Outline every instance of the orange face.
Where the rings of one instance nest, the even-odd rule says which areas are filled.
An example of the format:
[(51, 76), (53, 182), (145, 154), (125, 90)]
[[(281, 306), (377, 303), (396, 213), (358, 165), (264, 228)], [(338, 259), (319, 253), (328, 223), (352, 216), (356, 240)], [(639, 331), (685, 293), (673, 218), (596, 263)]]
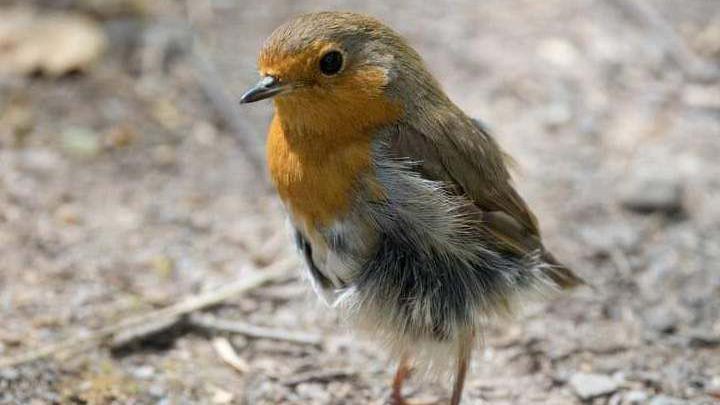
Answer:
[(318, 40), (297, 51), (291, 52), (275, 47), (265, 48), (259, 59), (260, 74), (267, 80), (273, 80), (272, 90), (279, 116), (283, 119), (283, 123), (291, 127), (297, 127), (298, 131), (319, 133), (332, 132), (334, 140), (343, 134), (341, 128), (353, 129), (348, 134), (359, 135), (358, 131), (389, 122), (397, 118), (400, 107), (385, 96), (385, 88), (388, 82), (388, 75), (386, 69), (366, 63), (357, 56), (347, 53), (340, 44)]
[[(345, 67), (347, 56), (338, 44), (322, 41), (315, 41), (302, 50), (294, 53), (283, 51), (277, 48), (270, 48), (263, 51), (258, 59), (259, 71), (262, 76), (273, 76), (284, 82), (291, 83), (293, 87), (298, 88), (307, 87), (315, 85), (327, 84), (328, 79), (338, 75)], [(322, 72), (320, 66), (321, 58), (333, 51), (340, 52), (342, 59), (339, 63), (337, 72)]]
[(268, 133), (267, 156), (271, 176), (280, 196), (291, 212), (296, 224), (306, 230), (306, 234), (317, 227), (328, 226), (349, 211), (359, 180), (372, 172), (372, 142), (381, 127), (394, 124), (404, 114), (401, 102), (387, 95), (394, 58), (381, 40), (389, 36), (375, 20), (351, 18), (341, 21), (334, 15), (329, 18), (299, 18), (277, 29), (268, 40), (259, 57), (260, 82), (243, 95), (241, 102), (251, 102), (274, 97), (275, 115)]
[(384, 92), (389, 79), (386, 70), (352, 55), (335, 42), (315, 41), (299, 50), (290, 53), (283, 47), (268, 47), (262, 52), (259, 62), (262, 81), (245, 95), (250, 101), (275, 96), (276, 115), (270, 128), (268, 142), (268, 162), (272, 178), (282, 199), (288, 206), (297, 222), (302, 223), (306, 229), (328, 225), (348, 210), (351, 199), (351, 194), (359, 177), (370, 169), (371, 143), (377, 128), (397, 120), (402, 112), (399, 104), (389, 99)]

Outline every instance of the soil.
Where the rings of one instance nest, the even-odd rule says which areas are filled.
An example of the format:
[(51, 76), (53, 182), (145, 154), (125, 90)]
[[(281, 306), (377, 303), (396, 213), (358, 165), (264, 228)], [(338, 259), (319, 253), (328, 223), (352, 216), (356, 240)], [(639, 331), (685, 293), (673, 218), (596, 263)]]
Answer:
[[(178, 302), (191, 295), (213, 290), (296, 254), (286, 229), (284, 213), (269, 185), (261, 160), (265, 129), (272, 111), (270, 103), (236, 106), (238, 94), (257, 80), (255, 62), (258, 49), (275, 26), (301, 11), (348, 8), (378, 16), (410, 40), (456, 104), (491, 127), (501, 145), (518, 161), (517, 185), (539, 217), (547, 245), (593, 286), (529, 305), (516, 321), (492, 327), (473, 362), (463, 403), (711, 404), (720, 401), (720, 59), (720, 5), (714, 0), (624, 2), (608, 1), (460, 0), (441, 6), (431, 2), (346, 0), (323, 6), (311, 1), (176, 2), (66, 0), (22, 2), (25, 6), (86, 14), (103, 26), (110, 45), (97, 65), (60, 77), (7, 75), (0, 79), (0, 361), (65, 340), (76, 340), (128, 317)], [(347, 330), (337, 315), (316, 300), (303, 279), (296, 278), (262, 287), (203, 311), (218, 318), (323, 336), (323, 345), (309, 345), (209, 331), (191, 327), (170, 328), (121, 351), (102, 344), (0, 369), (0, 404), (103, 403), (387, 404), (394, 363), (378, 347)], [(406, 394), (419, 403), (447, 402), (449, 382), (409, 381)], [(211, 341), (215, 336), (226, 337), (249, 369), (240, 373), (222, 361)]]

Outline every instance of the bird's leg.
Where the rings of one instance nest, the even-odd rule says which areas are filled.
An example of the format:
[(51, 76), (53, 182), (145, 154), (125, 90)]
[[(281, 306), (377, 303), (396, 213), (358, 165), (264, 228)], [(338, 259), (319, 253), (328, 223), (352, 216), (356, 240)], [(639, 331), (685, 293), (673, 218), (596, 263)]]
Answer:
[(458, 348), (457, 367), (450, 405), (459, 405), (463, 392), (465, 379), (467, 372), (473, 344), (474, 333), (462, 334), (458, 343)]
[(403, 353), (399, 361), (397, 369), (395, 375), (393, 379), (392, 388), (392, 405), (404, 405), (407, 403), (403, 397), (402, 392), (403, 383), (407, 379), (411, 372), (411, 368), (409, 363), (410, 357), (408, 353)]

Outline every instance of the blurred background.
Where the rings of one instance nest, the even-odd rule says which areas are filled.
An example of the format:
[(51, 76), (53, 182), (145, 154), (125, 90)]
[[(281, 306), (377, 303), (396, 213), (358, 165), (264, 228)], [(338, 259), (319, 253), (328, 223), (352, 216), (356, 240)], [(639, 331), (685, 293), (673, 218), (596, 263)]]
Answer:
[[(465, 403), (652, 404), (712, 403), (720, 400), (720, 3), (716, 0), (515, 0), (387, 2), (378, 1), (202, 0), (0, 0), (0, 403), (108, 403), (385, 404), (393, 366), (375, 346), (349, 334), (335, 314), (319, 305), (297, 273), (299, 264), (286, 232), (283, 211), (267, 183), (262, 150), (272, 104), (237, 105), (239, 94), (257, 80), (256, 53), (273, 28), (299, 12), (329, 9), (355, 10), (378, 16), (409, 39), (457, 105), (490, 125), (501, 145), (519, 161), (518, 186), (538, 215), (549, 247), (595, 287), (527, 307), (519, 322), (487, 330), (487, 348), (475, 358)], [(444, 402), (448, 384), (409, 383), (408, 395), (425, 404)]]

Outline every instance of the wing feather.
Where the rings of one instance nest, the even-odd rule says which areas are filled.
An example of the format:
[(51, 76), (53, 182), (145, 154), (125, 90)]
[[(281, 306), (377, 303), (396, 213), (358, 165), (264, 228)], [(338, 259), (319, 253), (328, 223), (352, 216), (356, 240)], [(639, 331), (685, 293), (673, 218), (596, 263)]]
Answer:
[(537, 255), (548, 264), (548, 276), (563, 288), (575, 286), (583, 283), (581, 279), (561, 263), (543, 246), (537, 220), (526, 203), (514, 188), (507, 166), (507, 157), (487, 131), (479, 122), (469, 120), (465, 125), (441, 125), (442, 132), (423, 131), (407, 126), (398, 126), (389, 140), (389, 146), (392, 153), (399, 158), (413, 161), (417, 170), (424, 178), (444, 182), (454, 194), (467, 196), (482, 213), (484, 231), (492, 235), (499, 249), (520, 256)]

